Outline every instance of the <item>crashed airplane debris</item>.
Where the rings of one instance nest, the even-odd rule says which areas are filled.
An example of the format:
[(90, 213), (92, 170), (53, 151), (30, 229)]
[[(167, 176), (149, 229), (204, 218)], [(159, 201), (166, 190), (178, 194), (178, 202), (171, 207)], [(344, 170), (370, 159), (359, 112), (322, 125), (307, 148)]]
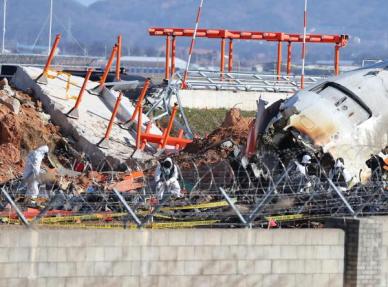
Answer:
[(373, 154), (377, 154), (388, 144), (388, 62), (383, 62), (376, 65), (349, 72), (337, 77), (329, 78), (306, 89), (299, 91), (292, 97), (284, 101), (278, 101), (265, 109), (262, 102), (258, 103), (259, 111), (255, 125), (252, 129), (248, 141), (248, 156), (254, 155), (256, 146), (259, 150), (267, 150), (298, 149), (315, 154), (321, 153), (330, 157), (331, 162), (338, 158), (343, 158), (346, 166), (356, 182), (365, 182), (371, 175), (370, 170), (365, 163)]
[[(255, 120), (242, 117), (238, 109), (233, 109), (228, 112), (222, 125), (205, 138), (196, 139), (183, 150), (171, 156), (178, 169), (178, 181), (181, 188), (182, 198), (172, 197), (170, 192), (158, 199), (154, 177), (157, 161), (162, 161), (166, 155), (161, 153), (153, 154), (150, 160), (143, 162), (139, 161), (124, 170), (116, 169), (104, 161), (94, 166), (87, 153), (83, 154), (53, 128), (53, 133), (59, 137), (51, 147), (49, 161), (44, 163), (44, 179), (40, 183), (40, 195), (37, 199), (26, 196), (26, 186), (17, 176), (1, 185), (0, 206), (0, 220), (9, 223), (19, 223), (19, 214), (23, 214), (30, 221), (41, 224), (78, 224), (82, 222), (99, 225), (114, 224), (126, 225), (128, 221), (134, 221), (137, 226), (149, 226), (150, 222), (190, 227), (219, 224), (230, 227), (266, 224), (268, 220), (309, 220), (328, 216), (388, 213), (387, 172), (383, 180), (379, 177), (370, 177), (370, 166), (377, 165), (374, 160), (368, 162), (372, 154), (377, 155), (387, 143), (387, 113), (382, 103), (387, 103), (387, 73), (383, 64), (359, 70), (326, 80), (296, 94), (287, 100), (278, 101), (266, 107), (260, 99)], [(37, 113), (38, 103), (31, 102), (33, 97), (26, 95), (29, 113)], [(18, 158), (13, 164), (14, 170), (20, 174), (23, 161)], [(13, 199), (21, 210), (17, 215), (10, 206), (9, 198)], [(22, 103), (20, 115), (11, 115), (22, 119), (28, 108)], [(34, 145), (23, 151), (23, 156), (38, 145)], [(21, 149), (19, 140), (14, 143), (16, 149)], [(5, 115), (11, 107), (3, 107)], [(123, 153), (124, 158), (131, 155)]]

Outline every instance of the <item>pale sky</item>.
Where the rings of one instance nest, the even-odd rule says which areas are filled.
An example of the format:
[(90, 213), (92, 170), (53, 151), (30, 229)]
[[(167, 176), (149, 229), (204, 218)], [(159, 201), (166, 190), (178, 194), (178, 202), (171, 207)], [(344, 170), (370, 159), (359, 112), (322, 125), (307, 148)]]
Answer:
[(99, 0), (76, 0), (79, 2), (83, 4), (88, 5), (97, 1)]

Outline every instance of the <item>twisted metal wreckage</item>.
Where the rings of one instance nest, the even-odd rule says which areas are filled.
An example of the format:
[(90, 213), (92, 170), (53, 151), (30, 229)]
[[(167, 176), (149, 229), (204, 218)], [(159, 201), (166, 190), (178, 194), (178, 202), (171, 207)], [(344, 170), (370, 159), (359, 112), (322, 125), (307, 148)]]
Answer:
[[(219, 143), (217, 148), (231, 151), (228, 158), (213, 164), (199, 163), (196, 159), (200, 154), (181, 162), (178, 155), (175, 160), (179, 164), (180, 182), (186, 196), (174, 199), (168, 194), (160, 201), (155, 198), (153, 175), (154, 166), (138, 162), (137, 171), (119, 173), (102, 168), (89, 169), (96, 171), (86, 192), (78, 193), (71, 182), (64, 187), (58, 182), (44, 188), (49, 200), (41, 203), (41, 209), (27, 209), (26, 202), (18, 199), (26, 192), (20, 180), (11, 181), (1, 187), (2, 194), (1, 203), (3, 208), (9, 201), (14, 208), (0, 213), (4, 223), (23, 223), (28, 226), (35, 225), (65, 225), (103, 228), (122, 227), (134, 228), (141, 227), (164, 228), (204, 226), (237, 227), (244, 226), (273, 226), (277, 224), (284, 226), (304, 226), (328, 217), (388, 214), (387, 149), (382, 156), (386, 165), (378, 165), (371, 169), (365, 164), (372, 155), (377, 155), (388, 144), (388, 61), (373, 66), (353, 71), (334, 78), (330, 78), (297, 93), (288, 99), (276, 102), (266, 107), (263, 101), (259, 99), (256, 119), (251, 124), (246, 146), (237, 146), (227, 139)], [(344, 186), (329, 175), (339, 157), (353, 179)], [(311, 158), (308, 171), (304, 174), (297, 171), (302, 157), (306, 155)], [(170, 81), (169, 92), (174, 82)]]

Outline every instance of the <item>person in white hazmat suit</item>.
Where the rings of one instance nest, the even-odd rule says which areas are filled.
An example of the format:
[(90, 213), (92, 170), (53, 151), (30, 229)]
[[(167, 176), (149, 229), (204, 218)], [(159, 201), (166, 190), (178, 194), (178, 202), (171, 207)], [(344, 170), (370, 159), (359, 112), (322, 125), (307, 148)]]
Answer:
[(37, 198), (39, 194), (39, 177), (41, 170), (41, 165), (42, 161), (49, 151), (49, 148), (46, 144), (32, 151), (28, 155), (27, 160), (23, 175), (23, 179), (27, 186), (27, 195), (32, 197), (30, 198)]
[(291, 173), (291, 178), (293, 179), (295, 186), (300, 193), (307, 192), (309, 192), (312, 185), (310, 181), (309, 180), (309, 166), (311, 165), (311, 161), (312, 159), (310, 155), (306, 154), (303, 157), (301, 162), (297, 161), (294, 161), (295, 167), (295, 168)]
[(161, 200), (166, 192), (181, 198), (181, 188), (178, 179), (179, 175), (178, 171), (178, 167), (173, 163), (172, 159), (168, 157), (158, 164), (155, 173), (155, 182), (157, 183), (156, 188), (156, 192), (159, 199)]
[(335, 163), (334, 167), (330, 170), (329, 174), (329, 178), (332, 180), (335, 185), (341, 189), (341, 191), (346, 191), (349, 187), (353, 178), (349, 172), (345, 167), (343, 158), (338, 158), (335, 162)]

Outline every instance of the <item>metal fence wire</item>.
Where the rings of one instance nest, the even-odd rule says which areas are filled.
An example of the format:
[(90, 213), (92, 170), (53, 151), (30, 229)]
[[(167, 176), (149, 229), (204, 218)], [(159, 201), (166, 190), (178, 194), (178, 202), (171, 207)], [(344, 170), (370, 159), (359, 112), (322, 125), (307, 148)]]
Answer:
[(94, 169), (90, 168), (97, 177), (89, 176), (88, 186), (80, 190), (77, 186), (77, 179), (66, 176), (57, 178), (55, 182), (40, 184), (40, 196), (34, 200), (26, 195), (26, 185), (20, 177), (1, 186), (0, 205), (0, 224), (23, 224), (29, 227), (114, 228), (177, 228), (208, 227), (241, 227), (310, 226), (311, 224), (330, 217), (356, 217), (388, 214), (388, 184), (386, 171), (382, 169), (374, 170), (370, 180), (355, 183), (345, 186), (329, 176), (329, 166), (317, 157), (313, 157), (309, 173), (305, 176), (296, 171), (297, 154), (301, 151), (289, 150), (284, 152), (288, 157), (266, 152), (256, 154), (254, 166), (250, 163), (244, 165), (237, 158), (229, 158), (214, 164), (209, 164), (194, 157), (179, 163), (179, 180), (183, 196), (179, 198), (167, 192), (163, 198), (158, 198), (155, 189), (156, 185), (153, 174), (155, 166), (150, 168), (136, 167), (143, 174), (132, 183), (134, 187), (126, 191), (119, 190), (115, 186), (122, 181), (123, 173), (110, 170), (108, 164), (102, 163)]

